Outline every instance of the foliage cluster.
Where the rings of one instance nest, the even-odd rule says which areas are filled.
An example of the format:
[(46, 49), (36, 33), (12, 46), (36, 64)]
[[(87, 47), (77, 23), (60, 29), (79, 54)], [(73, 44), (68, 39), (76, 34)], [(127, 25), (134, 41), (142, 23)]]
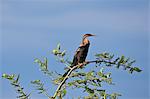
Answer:
[[(121, 57), (116, 57), (112, 54), (106, 52), (98, 54), (95, 55), (95, 59), (91, 61), (88, 61), (76, 66), (73, 67), (75, 68), (71, 68), (71, 63), (66, 56), (66, 52), (67, 51), (63, 50), (61, 52), (60, 45), (59, 43), (57, 46), (52, 52), (56, 57), (57, 60), (65, 65), (65, 70), (70, 70), (69, 74), (65, 77), (61, 76), (63, 75), (56, 72), (50, 71), (49, 72), (48, 65), (48, 59), (46, 58), (45, 57), (43, 61), (37, 58), (33, 61), (38, 64), (40, 69), (45, 75), (49, 77), (54, 85), (59, 87), (56, 90), (56, 91), (53, 96), (48, 95), (48, 91), (45, 86), (40, 79), (35, 80), (31, 81), (31, 83), (35, 88), (35, 90), (39, 93), (37, 94), (41, 94), (45, 95), (49, 99), (54, 99), (57, 97), (61, 99), (67, 94), (67, 90), (68, 88), (77, 89), (75, 88), (80, 89), (85, 93), (87, 93), (87, 96), (78, 96), (79, 99), (81, 98), (88, 99), (94, 98), (97, 99), (101, 98), (102, 99), (117, 99), (118, 96), (121, 96), (121, 94), (115, 92), (111, 94), (108, 94), (107, 89), (103, 89), (102, 87), (104, 82), (105, 83), (109, 85), (114, 85), (114, 82), (112, 81), (111, 72), (105, 72), (105, 68), (110, 67), (114, 67), (118, 69), (122, 67), (123, 67), (123, 69), (128, 71), (128, 72), (132, 74), (134, 72), (141, 72), (142, 70), (135, 66), (133, 66), (133, 63), (135, 63), (135, 60), (133, 60), (122, 55)], [(23, 91), (23, 87), (21, 87), (19, 81), (18, 83), (20, 76), (18, 75), (19, 76), (4, 74), (3, 73), (2, 77), (9, 80), (11, 84), (11, 85), (15, 87), (16, 91), (19, 95), (17, 98), (24, 99), (28, 99), (31, 94), (27, 94)], [(94, 66), (94, 68), (88, 71), (86, 71), (88, 64), (93, 64)]]

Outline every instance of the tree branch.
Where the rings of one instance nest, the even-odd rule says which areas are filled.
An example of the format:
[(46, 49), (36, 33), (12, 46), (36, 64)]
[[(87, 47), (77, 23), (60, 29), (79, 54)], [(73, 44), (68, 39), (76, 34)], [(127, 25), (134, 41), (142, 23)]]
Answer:
[(96, 62), (97, 63), (99, 61), (88, 61), (74, 66), (71, 68), (70, 67), (70, 71), (68, 73), (61, 82), (57, 88), (57, 89), (54, 94), (52, 98), (53, 99), (55, 99), (57, 96), (62, 87), (65, 83), (67, 79), (68, 79), (72, 72), (73, 71), (81, 67), (82, 66), (87, 65), (87, 64)]
[(122, 63), (120, 62), (124, 59), (120, 58), (122, 59), (118, 58), (115, 60), (107, 59), (109, 60), (101, 59), (99, 57), (99, 59), (92, 61), (87, 61), (74, 66), (73, 67), (69, 69), (69, 71), (65, 77), (63, 79), (57, 88), (57, 89), (54, 94), (52, 98), (53, 99), (55, 99), (60, 91), (62, 87), (65, 83), (66, 81), (69, 77), (73, 71), (81, 67), (91, 63), (102, 64), (100, 63), (105, 63), (106, 66), (110, 66), (115, 65), (118, 67), (119, 66), (127, 67), (129, 70), (129, 71), (133, 72), (134, 71), (140, 72), (143, 71), (136, 67), (131, 67), (129, 64), (133, 65), (131, 63), (133, 62), (131, 62), (127, 64), (126, 63), (128, 62)]

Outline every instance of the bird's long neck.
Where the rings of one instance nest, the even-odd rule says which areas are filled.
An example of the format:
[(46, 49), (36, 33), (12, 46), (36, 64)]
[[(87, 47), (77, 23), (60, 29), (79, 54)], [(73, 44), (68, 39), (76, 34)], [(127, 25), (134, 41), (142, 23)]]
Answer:
[(88, 39), (85, 37), (83, 37), (82, 41), (82, 45), (85, 45), (90, 43)]

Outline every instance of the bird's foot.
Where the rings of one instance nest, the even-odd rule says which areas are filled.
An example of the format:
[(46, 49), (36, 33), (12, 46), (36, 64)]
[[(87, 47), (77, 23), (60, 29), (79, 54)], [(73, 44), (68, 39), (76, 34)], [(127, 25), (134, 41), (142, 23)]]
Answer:
[(82, 63), (78, 63), (78, 68), (80, 68), (85, 64)]
[(86, 65), (90, 62), (88, 61), (86, 61), (82, 64)]

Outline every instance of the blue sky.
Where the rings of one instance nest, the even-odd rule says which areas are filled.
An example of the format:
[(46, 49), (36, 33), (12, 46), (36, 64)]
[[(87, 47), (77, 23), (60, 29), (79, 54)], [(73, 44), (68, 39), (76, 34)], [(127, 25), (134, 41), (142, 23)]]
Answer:
[[(1, 35), (0, 45), (1, 57), (0, 65), (1, 73), (10, 73), (21, 74), (21, 83), (25, 88), (26, 91), (29, 92), (34, 88), (29, 84), (31, 80), (37, 79), (41, 79), (49, 86), (51, 90), (50, 94), (53, 94), (56, 88), (54, 87), (48, 82), (44, 79), (48, 79), (39, 71), (37, 64), (33, 63), (34, 58), (39, 58), (48, 57), (49, 61), (49, 69), (59, 71), (57, 72), (63, 73), (64, 66), (56, 62), (55, 57), (51, 54), (51, 50), (60, 42), (64, 49), (66, 49), (70, 60), (72, 59), (73, 55), (81, 40), (81, 36), (85, 33), (92, 33), (98, 35), (94, 38), (90, 38), (91, 42), (90, 50), (88, 55), (87, 60), (93, 59), (95, 54), (99, 52), (100, 53), (105, 51), (113, 53), (117, 56), (122, 55), (136, 59), (136, 65), (141, 68), (142, 68), (143, 72), (141, 73), (136, 73), (132, 75), (128, 74), (126, 71), (113, 69), (109, 71), (113, 72), (112, 76), (114, 77), (113, 81), (117, 84), (114, 86), (106, 86), (110, 92), (118, 92), (122, 94), (121, 99), (148, 99), (149, 97), (148, 88), (149, 90), (148, 57), (148, 0), (1, 0), (1, 21), (0, 19), (1, 26)], [(1, 85), (0, 89), (1, 91), (0, 98), (7, 99), (16, 99), (16, 94), (13, 89), (5, 79), (1, 79)], [(37, 95), (35, 91), (32, 96), (35, 99), (46, 99), (43, 95)], [(71, 96), (74, 97), (77, 95), (77, 91), (71, 91), (67, 97)]]

